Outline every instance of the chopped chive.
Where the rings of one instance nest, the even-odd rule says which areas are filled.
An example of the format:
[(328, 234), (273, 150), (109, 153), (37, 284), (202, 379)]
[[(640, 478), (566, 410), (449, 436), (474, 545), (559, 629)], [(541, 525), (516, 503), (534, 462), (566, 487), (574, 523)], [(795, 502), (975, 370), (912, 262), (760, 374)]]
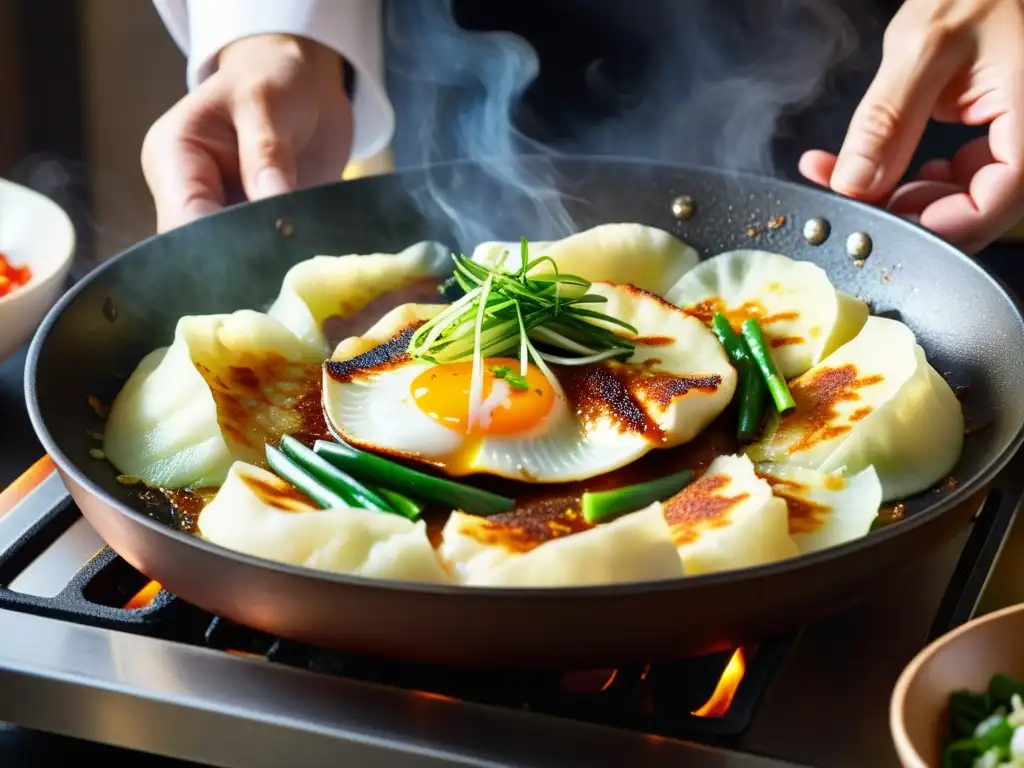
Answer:
[(742, 327), (743, 335), (752, 356), (764, 378), (777, 410), (780, 414), (784, 414), (794, 409), (796, 405), (785, 381), (775, 364), (771, 355), (770, 348), (756, 320), (750, 318), (745, 320)]
[(450, 507), (457, 507), (474, 514), (486, 515), (509, 511), (515, 506), (513, 499), (417, 471), (378, 456), (361, 451), (346, 444), (322, 441), (316, 441), (314, 448), (315, 453), (337, 467), (366, 482), (382, 485), (413, 498)]
[(650, 481), (601, 492), (585, 492), (581, 499), (583, 516), (586, 522), (593, 524), (606, 522), (624, 513), (639, 510), (657, 501), (664, 501), (680, 491), (692, 481), (693, 473), (687, 469), (680, 472)]
[(265, 450), (268, 463), (271, 469), (280, 477), (308, 496), (323, 508), (345, 508), (351, 506), (349, 502), (334, 491), (323, 485), (280, 451), (270, 445), (266, 445)]
[(286, 435), (281, 438), (281, 448), (285, 455), (327, 488), (342, 496), (350, 499), (353, 505), (368, 510), (392, 513), (397, 512), (383, 498), (321, 457), (291, 436)]

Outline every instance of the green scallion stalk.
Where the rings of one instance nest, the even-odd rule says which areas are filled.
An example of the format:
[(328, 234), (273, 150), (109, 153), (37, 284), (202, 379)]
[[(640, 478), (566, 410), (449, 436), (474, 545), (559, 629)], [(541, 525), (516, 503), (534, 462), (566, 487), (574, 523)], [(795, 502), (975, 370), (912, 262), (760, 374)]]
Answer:
[(639, 510), (657, 501), (665, 501), (693, 481), (693, 472), (686, 470), (680, 472), (651, 481), (600, 492), (585, 492), (581, 498), (583, 516), (586, 522), (593, 524), (606, 522), (624, 513)]
[(716, 312), (712, 319), (711, 328), (722, 345), (738, 374), (737, 393), (739, 400), (739, 414), (737, 428), (737, 438), (742, 443), (752, 442), (758, 434), (763, 420), (765, 401), (765, 388), (764, 379), (743, 337), (736, 333), (725, 315)]
[(308, 496), (323, 508), (344, 508), (350, 506), (350, 502), (331, 489), (323, 485), (280, 451), (270, 445), (266, 445), (265, 449), (267, 461), (271, 469), (280, 477)]
[(374, 485), (368, 487), (379, 495), (399, 514), (411, 520), (418, 520), (424, 510), (424, 505), (404, 495), (386, 488)]
[(748, 348), (764, 379), (779, 414), (784, 414), (794, 409), (796, 405), (785, 381), (775, 364), (771, 355), (770, 348), (756, 320), (749, 318), (742, 324), (743, 336), (747, 343)]
[(286, 435), (281, 438), (281, 448), (285, 455), (320, 483), (338, 494), (351, 500), (353, 505), (368, 510), (397, 514), (396, 510), (391, 507), (382, 497), (339, 469), (291, 436)]
[(509, 511), (515, 506), (513, 499), (417, 471), (378, 456), (361, 451), (346, 444), (321, 441), (316, 441), (314, 448), (315, 453), (340, 469), (363, 481), (388, 488), (417, 499), (450, 507), (457, 507), (474, 514), (486, 515)]

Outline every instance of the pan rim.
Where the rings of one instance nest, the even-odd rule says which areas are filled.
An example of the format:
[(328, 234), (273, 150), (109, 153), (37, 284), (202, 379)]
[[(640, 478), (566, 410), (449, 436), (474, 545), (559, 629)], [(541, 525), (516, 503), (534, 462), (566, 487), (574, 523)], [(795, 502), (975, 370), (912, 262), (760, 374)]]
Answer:
[[(45, 423), (37, 397), (36, 372), (44, 344), (63, 312), (98, 277), (166, 233), (152, 235), (101, 264), (72, 286), (48, 312), (32, 339), (25, 363), (25, 395), (30, 422), (47, 454), (77, 485), (132, 521), (187, 546), (197, 547), (209, 555), (233, 559), (244, 565), (274, 571), (285, 577), (332, 582), (343, 587), (483, 600), (596, 600), (612, 596), (623, 597), (717, 587), (737, 581), (746, 581), (810, 569), (826, 561), (844, 559), (881, 542), (903, 535), (945, 514), (991, 483), (1006, 467), (1024, 444), (1024, 420), (994, 460), (951, 492), (903, 521), (840, 545), (770, 563), (734, 570), (651, 581), (635, 581), (573, 587), (486, 587), (374, 578), (314, 569), (251, 556), (214, 544), (198, 536), (177, 530), (114, 498), (84, 473), (57, 445)], [(1019, 299), (1003, 282), (975, 260), (927, 229), (874, 206), (842, 196), (828, 190), (793, 181), (693, 164), (656, 161), (611, 155), (523, 155), (521, 161), (542, 158), (559, 163), (618, 164), (642, 165), (680, 173), (703, 173), (761, 184), (768, 182), (776, 187), (836, 200), (911, 231), (965, 263), (1004, 296), (1016, 316), (1018, 328), (1024, 336), (1024, 317)], [(469, 167), (475, 164), (468, 160), (455, 160), (412, 167), (390, 175), (408, 175), (458, 166)], [(230, 206), (194, 222), (200, 225), (244, 205), (271, 205), (278, 197)], [(373, 185), (381, 176), (347, 181), (337, 181), (304, 189), (300, 193), (341, 184)]]

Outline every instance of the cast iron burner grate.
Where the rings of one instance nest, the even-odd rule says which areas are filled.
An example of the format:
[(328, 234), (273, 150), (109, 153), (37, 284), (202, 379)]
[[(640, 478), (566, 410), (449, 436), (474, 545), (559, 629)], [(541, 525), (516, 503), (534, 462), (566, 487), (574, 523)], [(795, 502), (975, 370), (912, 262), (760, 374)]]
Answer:
[(602, 670), (577, 671), (458, 669), (340, 654), (267, 635), (206, 613), (154, 585), (108, 547), (91, 559), (54, 598), (39, 597), (11, 590), (7, 586), (79, 518), (80, 512), (67, 496), (0, 557), (0, 608), (164, 639), (312, 671), (417, 692), (426, 697), (447, 698), (562, 717), (671, 737), (717, 743), (744, 732), (794, 636), (733, 651), (669, 663)]

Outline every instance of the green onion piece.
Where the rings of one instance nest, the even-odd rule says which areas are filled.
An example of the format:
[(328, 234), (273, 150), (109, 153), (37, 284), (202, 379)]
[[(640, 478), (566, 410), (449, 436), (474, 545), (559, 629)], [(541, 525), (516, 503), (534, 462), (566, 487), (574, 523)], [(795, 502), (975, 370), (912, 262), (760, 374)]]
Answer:
[(585, 492), (582, 497), (582, 510), (585, 521), (592, 524), (606, 522), (623, 513), (641, 509), (656, 501), (662, 501), (671, 497), (691, 482), (694, 475), (689, 469), (651, 481), (600, 492)]
[(373, 511), (396, 513), (394, 509), (380, 496), (315, 453), (293, 437), (286, 435), (281, 438), (281, 448), (288, 457), (325, 486), (339, 494), (349, 498), (355, 506)]
[(350, 506), (349, 502), (334, 491), (323, 485), (280, 451), (270, 445), (266, 445), (265, 450), (268, 463), (272, 470), (280, 477), (285, 480), (304, 493), (323, 508), (344, 508)]
[(418, 520), (425, 506), (418, 502), (400, 493), (378, 486), (368, 486), (379, 495), (399, 514), (411, 520)]
[(322, 441), (316, 441), (314, 452), (336, 466), (367, 482), (383, 485), (415, 498), (449, 507), (458, 507), (473, 514), (486, 515), (509, 511), (515, 506), (513, 499), (417, 471), (375, 455), (360, 451), (346, 444)]
[(743, 444), (755, 442), (760, 433), (764, 415), (766, 402), (766, 389), (764, 380), (757, 369), (751, 365), (746, 376), (742, 378), (742, 390), (740, 394), (739, 412), (737, 432), (737, 439)]
[(737, 431), (737, 438), (742, 444), (754, 441), (760, 431), (765, 405), (765, 386), (764, 379), (759, 370), (743, 337), (736, 333), (727, 318), (721, 313), (716, 312), (712, 319), (711, 328), (722, 345), (738, 374), (737, 393), (739, 397), (739, 413)]
[(780, 414), (784, 414), (794, 409), (796, 406), (785, 380), (779, 372), (772, 358), (769, 346), (756, 320), (749, 318), (742, 325), (743, 335), (752, 356), (764, 378), (777, 410)]

